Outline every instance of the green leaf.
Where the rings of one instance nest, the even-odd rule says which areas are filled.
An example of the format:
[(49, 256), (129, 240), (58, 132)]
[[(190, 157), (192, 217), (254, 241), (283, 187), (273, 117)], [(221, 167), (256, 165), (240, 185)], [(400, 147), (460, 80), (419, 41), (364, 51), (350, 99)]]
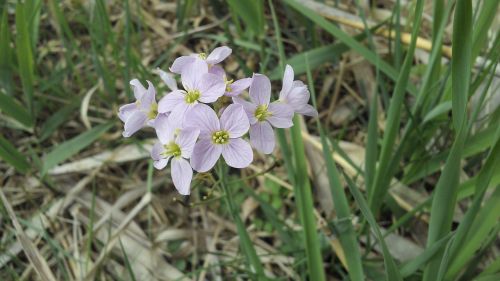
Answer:
[(233, 0), (226, 0), (230, 7), (235, 11), (238, 16), (242, 18), (248, 28), (252, 30), (255, 35), (259, 36), (263, 33), (264, 29), (264, 25), (263, 0), (253, 0), (249, 1)]
[(0, 110), (4, 113), (10, 116), (25, 126), (29, 128), (33, 127), (33, 121), (30, 116), (29, 112), (26, 111), (24, 107), (19, 104), (13, 97), (7, 95), (0, 91)]
[(0, 86), (5, 88), (6, 92), (10, 94), (12, 91), (12, 72), (11, 68), (13, 59), (12, 60), (13, 53), (10, 44), (11, 40), (10, 37), (10, 32), (8, 22), (8, 16), (6, 7), (3, 11), (0, 23)]
[(26, 157), (22, 154), (6, 139), (0, 135), (0, 157), (9, 164), (13, 166), (15, 169), (21, 173), (26, 173), (30, 167), (29, 163), (27, 162)]
[(46, 155), (43, 159), (43, 165), (42, 176), (46, 174), (49, 170), (65, 160), (66, 160), (95, 141), (103, 134), (111, 128), (113, 124), (111, 123), (105, 123), (97, 126), (88, 131), (81, 134), (57, 146)]

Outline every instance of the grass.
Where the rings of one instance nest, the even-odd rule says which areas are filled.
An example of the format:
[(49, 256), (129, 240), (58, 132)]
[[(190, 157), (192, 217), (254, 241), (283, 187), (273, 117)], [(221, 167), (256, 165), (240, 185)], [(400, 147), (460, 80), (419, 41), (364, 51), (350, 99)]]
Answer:
[[(497, 171), (500, 164), (500, 121), (498, 61), (500, 57), (499, 1), (379, 1), (377, 6), (364, 6), (364, 2), (293, 0), (243, 1), (221, 0), (157, 1), (29, 1), (0, 1), (0, 228), (0, 280), (101, 280), (422, 280), (431, 281), (498, 280), (500, 275), (499, 238), (500, 178)], [(261, 71), (273, 80), (273, 99), (277, 98), (285, 65), (293, 65), (296, 79), (306, 82), (319, 118), (294, 117), (294, 128), (276, 131), (278, 148), (268, 157), (255, 152), (252, 166), (238, 171), (219, 164), (213, 173), (195, 174), (191, 197), (178, 196), (170, 179), (170, 170), (155, 171), (149, 153), (154, 135), (152, 129), (128, 139), (121, 138), (122, 126), (116, 115), (119, 105), (131, 102), (133, 94), (127, 82), (133, 78), (153, 81), (160, 97), (168, 90), (151, 70), (157, 67), (167, 69), (175, 57), (193, 52), (208, 52), (220, 44), (233, 48), (233, 56), (223, 64), (239, 79)]]

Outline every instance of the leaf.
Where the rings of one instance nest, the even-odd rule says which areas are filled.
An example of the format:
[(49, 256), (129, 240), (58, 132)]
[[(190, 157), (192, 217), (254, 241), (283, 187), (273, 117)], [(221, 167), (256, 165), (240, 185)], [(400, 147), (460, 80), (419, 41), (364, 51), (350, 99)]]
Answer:
[(263, 6), (263, 0), (240, 1), (242, 0), (226, 0), (229, 5), (236, 13), (240, 18), (242, 18), (248, 28), (252, 30), (255, 35), (259, 36), (263, 33), (264, 29)]
[(0, 110), (4, 113), (10, 116), (25, 126), (29, 128), (33, 127), (33, 121), (30, 115), (23, 106), (22, 106), (12, 97), (7, 95), (0, 91)]
[(16, 149), (7, 139), (0, 135), (0, 157), (9, 164), (13, 166), (16, 170), (23, 174), (27, 172), (30, 167), (29, 163), (27, 161), (25, 156), (18, 151)]

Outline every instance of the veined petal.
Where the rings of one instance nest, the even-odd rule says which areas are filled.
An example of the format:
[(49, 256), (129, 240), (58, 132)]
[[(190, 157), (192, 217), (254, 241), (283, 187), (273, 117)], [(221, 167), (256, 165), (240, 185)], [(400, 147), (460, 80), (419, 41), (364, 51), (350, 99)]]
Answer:
[(313, 117), (317, 117), (318, 115), (318, 113), (316, 109), (312, 106), (308, 104), (304, 104), (301, 108), (299, 108), (296, 112), (300, 114)]
[(271, 126), (266, 120), (262, 122), (258, 122), (250, 127), (249, 136), (250, 134), (250, 142), (255, 149), (265, 154), (269, 154), (273, 152), (275, 145), (275, 137), (274, 132)]
[(171, 157), (166, 157), (168, 158), (164, 158), (154, 161), (153, 164), (156, 169), (160, 170), (166, 167), (170, 158)]
[(222, 145), (222, 154), (224, 159), (229, 166), (236, 168), (244, 168), (248, 166), (253, 160), (253, 152), (251, 147), (247, 142), (240, 138), (230, 139), (228, 144)]
[(130, 81), (130, 85), (133, 87), (134, 97), (137, 99), (135, 100), (140, 100), (142, 96), (146, 91), (146, 90), (139, 80), (138, 79), (134, 79)]
[(214, 145), (210, 139), (201, 139), (195, 144), (194, 148), (193, 153), (190, 160), (191, 165), (193, 169), (199, 172), (205, 172), (211, 169), (215, 164), (219, 158), (222, 152), (222, 145)]
[(140, 100), (140, 105), (141, 109), (146, 110), (144, 111), (149, 111), (151, 107), (151, 104), (156, 102), (155, 98), (156, 92), (154, 85), (149, 81), (147, 81), (148, 85), (148, 88), (142, 96)]
[(252, 78), (242, 78), (244, 79), (240, 79), (230, 84), (229, 86), (231, 90), (231, 91), (225, 93), (225, 95), (230, 96), (232, 97), (237, 96), (240, 94), (249, 87), (252, 82)]
[(158, 112), (163, 113), (170, 112), (181, 103), (185, 103), (185, 92), (180, 90), (176, 90), (166, 95), (159, 101), (158, 106)]
[(182, 195), (190, 195), (190, 186), (193, 174), (192, 169), (188, 161), (184, 159), (179, 157), (172, 158), (171, 170), (171, 174), (174, 185), (178, 191)]
[(204, 104), (199, 103), (190, 109), (190, 114), (186, 115), (184, 122), (184, 126), (198, 128), (200, 131), (200, 137), (205, 138), (210, 138), (212, 133), (216, 131), (220, 130), (220, 125), (219, 120), (214, 110), (208, 106)]
[(256, 123), (257, 121), (256, 117), (255, 116), (255, 112), (257, 107), (258, 106), (250, 102), (244, 100), (238, 97), (233, 97), (233, 99), (232, 99), (235, 104), (238, 104), (242, 105), (246, 113), (249, 120), (249, 122), (251, 125)]
[(284, 72), (282, 88), (280, 92), (280, 99), (281, 99), (283, 95), (283, 98), (286, 98), (286, 96), (290, 91), (291, 90), (294, 76), (294, 72), (292, 67), (290, 65), (286, 65), (285, 72)]
[(222, 78), (214, 74), (207, 73), (203, 75), (203, 76), (199, 85), (200, 95), (199, 101), (206, 103), (211, 103), (216, 101), (220, 97), (224, 94), (226, 86)]
[(124, 132), (121, 134), (125, 137), (129, 137), (142, 128), (145, 124), (147, 120), (147, 117), (145, 113), (141, 111), (137, 110), (130, 115), (126, 121), (124, 127)]
[(304, 85), (305, 86), (293, 87), (288, 96), (286, 101), (285, 102), (289, 105), (295, 110), (296, 110), (300, 109), (303, 105), (308, 103), (310, 96), (310, 94), (306, 86)]
[(258, 105), (264, 104), (268, 105), (270, 101), (271, 89), (271, 84), (269, 78), (265, 75), (254, 73), (252, 79), (252, 83), (251, 83), (249, 92), (251, 101)]
[(190, 110), (191, 110), (193, 106), (185, 103), (179, 103), (171, 112), (169, 116), (169, 121), (175, 129), (179, 129), (183, 127), (184, 123), (185, 117)]
[(138, 110), (137, 107), (136, 103), (130, 103), (124, 105), (119, 108), (118, 116), (122, 122), (126, 122), (126, 121), (131, 114), (135, 111)]
[(175, 141), (179, 146), (181, 149), (181, 156), (184, 158), (190, 158), (192, 154), (196, 141), (198, 138), (200, 132), (199, 129), (191, 128), (188, 128), (181, 130)]
[(174, 91), (178, 89), (176, 80), (175, 80), (174, 76), (170, 73), (168, 73), (159, 68), (156, 68), (154, 72), (156, 72), (160, 77), (164, 83), (168, 86), (170, 90)]
[(228, 132), (230, 138), (238, 138), (245, 134), (248, 130), (250, 125), (247, 115), (242, 105), (238, 104), (230, 104), (224, 111), (221, 116), (220, 121), (220, 125), (221, 129)]
[(158, 141), (153, 145), (151, 152), (151, 158), (156, 161), (161, 160), (159, 159), (165, 158), (160, 154), (164, 151), (164, 147), (162, 143)]
[(164, 114), (160, 114), (156, 119), (154, 122), (154, 127), (158, 138), (163, 145), (167, 144), (174, 140), (174, 136), (175, 128), (170, 122), (168, 117)]
[(196, 57), (188, 56), (181, 56), (175, 60), (170, 68), (170, 71), (174, 73), (181, 74), (183, 70), (184, 67), (194, 62), (195, 58)]
[(288, 105), (279, 101), (275, 101), (269, 105), (268, 110), (271, 114), (267, 119), (271, 125), (277, 128), (288, 128), (294, 125), (292, 119), (294, 114), (294, 110)]
[(208, 73), (208, 67), (205, 61), (200, 59), (195, 58), (194, 61), (183, 67), (181, 75), (181, 79), (183, 86), (186, 91), (195, 90), (199, 90), (201, 85), (201, 81), (204, 74)]
[(229, 47), (225, 46), (220, 47), (216, 48), (209, 54), (209, 55), (206, 60), (207, 63), (213, 65), (219, 63), (225, 59), (230, 55), (232, 51)]
[(225, 76), (225, 72), (223, 68), (221, 66), (217, 65), (214, 66), (210, 67), (209, 68), (209, 73), (216, 75), (219, 77), (223, 78)]

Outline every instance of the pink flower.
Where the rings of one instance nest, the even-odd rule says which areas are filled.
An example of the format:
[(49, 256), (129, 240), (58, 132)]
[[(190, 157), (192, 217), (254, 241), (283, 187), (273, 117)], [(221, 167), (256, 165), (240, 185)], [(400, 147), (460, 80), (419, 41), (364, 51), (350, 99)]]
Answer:
[(310, 95), (306, 85), (302, 81), (298, 80), (293, 81), (294, 77), (293, 69), (290, 65), (286, 65), (286, 67), (283, 79), (283, 85), (279, 96), (279, 100), (284, 103), (290, 105), (296, 113), (309, 116), (316, 117), (318, 116), (318, 112), (310, 105), (308, 103)]
[(281, 128), (290, 128), (293, 124), (292, 120), (294, 112), (291, 107), (284, 103), (277, 101), (270, 103), (271, 87), (270, 81), (265, 75), (259, 74), (253, 74), (252, 83), (249, 90), (251, 103), (237, 97), (233, 98), (234, 102), (243, 106), (251, 124), (250, 131), (250, 141), (253, 147), (262, 153), (269, 154), (274, 150), (275, 142), (275, 135), (272, 127)]
[(181, 56), (175, 60), (169, 70), (174, 73), (181, 74), (184, 68), (196, 61), (203, 61), (210, 67), (221, 62), (231, 54), (232, 50), (229, 47), (223, 46), (214, 49), (208, 56), (204, 53), (189, 55), (191, 56)]
[(200, 102), (207, 103), (211, 103), (215, 101), (224, 94), (225, 88), (225, 84), (222, 78), (214, 74), (208, 73), (208, 67), (206, 63), (200, 60), (197, 60), (186, 66), (183, 70), (181, 76), (182, 83), (185, 90), (174, 90), (161, 99), (158, 106), (158, 111), (161, 113), (166, 113), (170, 112), (173, 119), (172, 122), (176, 124), (182, 124), (184, 117), (191, 108)]
[(124, 128), (123, 137), (129, 137), (146, 125), (152, 125), (154, 120), (157, 116), (158, 112), (158, 106), (155, 99), (156, 92), (154, 87), (150, 81), (147, 81), (148, 85), (147, 91), (138, 79), (134, 79), (130, 81), (130, 85), (132, 85), (136, 102), (124, 105), (119, 108), (118, 116), (123, 123), (124, 121)]
[(156, 120), (154, 124), (159, 141), (152, 147), (151, 155), (154, 161), (154, 168), (161, 169), (165, 168), (171, 158), (171, 174), (174, 185), (181, 195), (190, 195), (190, 185), (193, 174), (192, 168), (187, 160), (191, 157), (195, 143), (198, 137), (200, 131), (198, 129), (190, 128), (179, 130), (170, 122), (168, 117), (164, 115), (160, 115)]
[(195, 145), (191, 159), (191, 165), (193, 169), (199, 172), (205, 172), (211, 169), (220, 157), (221, 154), (228, 165), (235, 168), (243, 168), (248, 166), (253, 160), (253, 153), (249, 144), (241, 138), (249, 130), (249, 122), (242, 105), (232, 104), (227, 107), (222, 114), (219, 120), (215, 112), (209, 106), (202, 104), (197, 104), (186, 118), (184, 125), (199, 128), (200, 130), (200, 139)]

